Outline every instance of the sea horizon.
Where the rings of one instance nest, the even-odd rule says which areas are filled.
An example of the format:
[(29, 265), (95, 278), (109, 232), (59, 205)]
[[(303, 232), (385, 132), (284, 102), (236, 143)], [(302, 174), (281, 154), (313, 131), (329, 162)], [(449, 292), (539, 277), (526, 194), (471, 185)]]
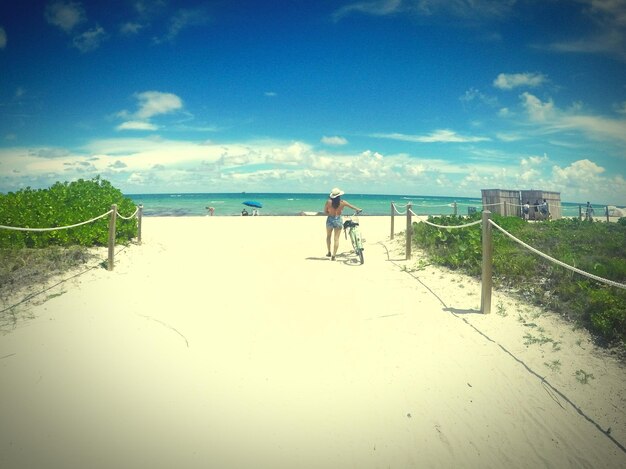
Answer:
[[(257, 210), (259, 215), (286, 216), (320, 214), (328, 197), (328, 193), (264, 192), (170, 192), (166, 193), (123, 194), (138, 205), (143, 205), (143, 215), (148, 216), (209, 216), (208, 207), (214, 207), (214, 216), (241, 216), (244, 209), (251, 215), (254, 208), (243, 204), (248, 201), (260, 202), (262, 207)], [(363, 209), (363, 215), (379, 216), (390, 215), (392, 201), (401, 211), (407, 203), (411, 203), (414, 212), (419, 215), (453, 215), (456, 205), (457, 215), (466, 215), (475, 209), (480, 210), (482, 206), (482, 197), (438, 196), (407, 194), (368, 194), (348, 193), (343, 196), (344, 200)], [(580, 203), (561, 201), (562, 216), (577, 216)]]

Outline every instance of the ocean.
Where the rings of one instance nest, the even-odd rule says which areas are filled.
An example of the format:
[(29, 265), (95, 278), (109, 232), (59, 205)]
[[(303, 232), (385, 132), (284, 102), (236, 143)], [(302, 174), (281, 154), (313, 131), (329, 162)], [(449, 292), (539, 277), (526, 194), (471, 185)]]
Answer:
[[(242, 202), (253, 201), (262, 203), (262, 208), (258, 209), (259, 215), (290, 216), (322, 212), (329, 194), (291, 193), (176, 193), (172, 194), (126, 194), (135, 204), (144, 206), (143, 212), (144, 216), (205, 216), (209, 214), (207, 207), (215, 207), (214, 216), (239, 216), (245, 208), (251, 215), (253, 207), (246, 207)], [(415, 213), (419, 215), (450, 215), (454, 213), (454, 203), (456, 202), (458, 215), (467, 215), (473, 208), (480, 212), (482, 201), (480, 197), (472, 198), (414, 195), (395, 195), (345, 194), (343, 199), (363, 209), (363, 215), (389, 215), (392, 200), (401, 211), (409, 201)], [(562, 216), (577, 216), (579, 204), (563, 202), (562, 207)]]

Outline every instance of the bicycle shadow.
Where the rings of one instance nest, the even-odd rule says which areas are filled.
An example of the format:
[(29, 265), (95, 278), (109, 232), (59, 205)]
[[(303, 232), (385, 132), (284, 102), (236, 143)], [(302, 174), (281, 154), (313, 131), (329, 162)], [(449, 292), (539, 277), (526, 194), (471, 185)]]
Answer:
[(346, 253), (337, 254), (336, 259), (344, 265), (351, 267), (361, 266), (362, 264), (360, 262), (359, 258), (352, 252), (344, 252)]
[(334, 257), (336, 257), (335, 261), (332, 261), (331, 258), (324, 256), (325, 257), (312, 256), (306, 257), (305, 260), (310, 261), (329, 261), (343, 264), (349, 266), (360, 266), (360, 260), (352, 253), (339, 253)]

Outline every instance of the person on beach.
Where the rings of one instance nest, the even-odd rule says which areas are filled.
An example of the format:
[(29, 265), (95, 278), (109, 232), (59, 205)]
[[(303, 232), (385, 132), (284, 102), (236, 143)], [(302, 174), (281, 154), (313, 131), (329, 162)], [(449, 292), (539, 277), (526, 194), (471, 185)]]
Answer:
[[(341, 196), (345, 193), (338, 188), (333, 188), (324, 207), (324, 212), (327, 216), (326, 223), (327, 238), (326, 236), (327, 252), (326, 256), (331, 258), (331, 260), (335, 260), (339, 242), (340, 235), (343, 225), (343, 221), (341, 215), (344, 208), (349, 207), (358, 212), (362, 210), (344, 200), (341, 200)], [(331, 236), (334, 232), (334, 244), (332, 254), (331, 253)]]
[(249, 215), (248, 211), (244, 208), (241, 213), (242, 216), (247, 216)]
[(540, 206), (540, 211), (542, 215), (543, 219), (549, 219), (550, 216), (548, 203), (547, 203), (546, 199), (543, 199), (543, 201)]
[(535, 214), (534, 215), (534, 219), (536, 220), (538, 219), (540, 202), (539, 201), (537, 198), (533, 206)]
[(214, 214), (215, 208), (211, 206), (207, 206), (206, 208), (209, 212), (210, 216), (213, 216)]
[(592, 206), (589, 201), (587, 203), (585, 215), (585, 219), (588, 221), (593, 221), (593, 218), (594, 210)]
[(522, 207), (523, 217), (524, 220), (527, 221), (529, 220), (529, 216), (530, 206), (529, 201), (526, 201), (523, 205)]

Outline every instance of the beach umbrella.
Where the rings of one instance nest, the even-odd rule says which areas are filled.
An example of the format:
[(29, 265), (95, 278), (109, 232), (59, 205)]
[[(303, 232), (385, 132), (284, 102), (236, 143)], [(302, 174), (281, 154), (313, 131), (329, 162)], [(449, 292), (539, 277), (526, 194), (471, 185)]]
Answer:
[(258, 208), (262, 208), (262, 203), (255, 201), (246, 201), (242, 204), (251, 207)]

